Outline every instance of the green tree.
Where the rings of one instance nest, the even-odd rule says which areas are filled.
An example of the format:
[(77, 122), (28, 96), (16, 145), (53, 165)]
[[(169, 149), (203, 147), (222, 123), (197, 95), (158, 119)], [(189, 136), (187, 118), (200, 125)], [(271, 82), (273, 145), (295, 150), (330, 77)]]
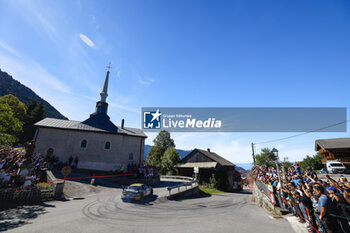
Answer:
[(313, 156), (311, 156), (307, 155), (299, 164), (301, 168), (305, 169), (311, 166), (313, 169), (318, 170), (323, 168), (322, 160), (323, 156), (321, 153), (318, 153)]
[(175, 175), (179, 173), (175, 167), (175, 166), (180, 160), (179, 154), (178, 154), (174, 148), (170, 147), (164, 152), (164, 154), (161, 160), (161, 172), (162, 174), (171, 175)]
[(263, 148), (260, 153), (256, 155), (256, 164), (259, 165), (265, 165), (269, 166), (276, 167), (276, 165), (275, 163), (277, 158), (276, 157), (272, 151), (268, 148)]
[(0, 145), (2, 146), (11, 144), (15, 143), (19, 140), (18, 139), (17, 135), (22, 131), (22, 127), (23, 123), (17, 118), (15, 116), (9, 104), (5, 103), (0, 103)]
[(26, 105), (20, 101), (19, 100), (17, 97), (11, 94), (9, 94), (1, 97), (0, 98), (0, 103), (7, 103), (10, 107), (13, 113), (16, 118), (23, 122), (25, 118), (26, 112)]
[(28, 142), (32, 140), (34, 136), (35, 132), (35, 128), (34, 124), (43, 119), (44, 119), (45, 115), (45, 111), (43, 102), (39, 103), (37, 103), (34, 99), (27, 104), (27, 113), (24, 122), (23, 130), (24, 130), (21, 140), (23, 142)]
[(147, 157), (146, 164), (154, 166), (161, 168), (161, 162), (165, 151), (169, 148), (175, 148), (174, 140), (170, 137), (170, 133), (168, 131), (162, 130), (153, 141), (154, 145), (149, 152)]
[(319, 153), (315, 154), (313, 158), (314, 158), (313, 168), (317, 170), (319, 170), (323, 168), (325, 166), (322, 164), (322, 160), (324, 156), (321, 153), (317, 152)]

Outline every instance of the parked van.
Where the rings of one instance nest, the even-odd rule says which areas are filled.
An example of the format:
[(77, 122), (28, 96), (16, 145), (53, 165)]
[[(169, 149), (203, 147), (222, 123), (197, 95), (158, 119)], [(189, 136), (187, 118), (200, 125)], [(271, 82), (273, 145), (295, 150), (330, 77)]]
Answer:
[(339, 161), (335, 160), (330, 160), (326, 162), (326, 167), (328, 172), (331, 173), (344, 173), (346, 170), (346, 166), (345, 168), (344, 164)]

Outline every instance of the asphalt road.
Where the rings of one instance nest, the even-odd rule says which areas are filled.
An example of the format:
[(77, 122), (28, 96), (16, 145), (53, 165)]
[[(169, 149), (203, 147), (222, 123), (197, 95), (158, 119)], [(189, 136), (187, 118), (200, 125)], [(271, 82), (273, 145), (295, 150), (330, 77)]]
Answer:
[[(342, 176), (346, 177), (349, 182), (350, 180), (350, 174), (328, 174), (332, 179), (336, 180), (340, 177)], [(327, 180), (325, 176), (327, 174), (321, 173), (319, 174), (317, 174), (319, 178), (323, 180)]]
[(75, 197), (68, 201), (54, 201), (41, 205), (25, 206), (0, 212), (0, 230), (8, 230), (8, 232), (62, 232), (66, 233), (75, 232), (135, 232), (139, 233), (192, 232), (211, 233), (215, 232), (222, 233), (229, 232), (250, 233), (254, 232), (265, 233), (277, 232), (290, 233), (294, 232), (287, 220), (283, 219), (276, 219), (250, 201), (251, 195), (240, 193), (231, 193), (215, 195), (208, 197), (195, 198), (177, 201), (161, 201), (155, 198), (163, 194), (167, 184), (163, 184), (163, 186), (155, 189), (155, 196), (143, 204), (125, 203), (120, 200), (121, 189), (105, 187), (99, 187), (99, 192), (82, 197)]

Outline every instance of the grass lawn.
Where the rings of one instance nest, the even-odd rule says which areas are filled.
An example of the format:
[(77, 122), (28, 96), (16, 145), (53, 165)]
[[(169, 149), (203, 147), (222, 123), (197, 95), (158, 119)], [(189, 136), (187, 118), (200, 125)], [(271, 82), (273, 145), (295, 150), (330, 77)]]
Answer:
[(208, 186), (200, 185), (199, 187), (202, 192), (208, 195), (216, 194), (225, 193), (224, 191), (221, 191), (214, 188), (209, 188)]

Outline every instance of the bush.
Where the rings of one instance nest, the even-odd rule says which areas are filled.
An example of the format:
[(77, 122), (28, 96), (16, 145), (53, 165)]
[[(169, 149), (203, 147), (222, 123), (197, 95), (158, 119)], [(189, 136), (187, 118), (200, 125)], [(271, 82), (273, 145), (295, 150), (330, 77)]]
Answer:
[(215, 175), (216, 174), (212, 174), (210, 178), (209, 179), (209, 188), (214, 188), (214, 189), (218, 188), (218, 181)]

